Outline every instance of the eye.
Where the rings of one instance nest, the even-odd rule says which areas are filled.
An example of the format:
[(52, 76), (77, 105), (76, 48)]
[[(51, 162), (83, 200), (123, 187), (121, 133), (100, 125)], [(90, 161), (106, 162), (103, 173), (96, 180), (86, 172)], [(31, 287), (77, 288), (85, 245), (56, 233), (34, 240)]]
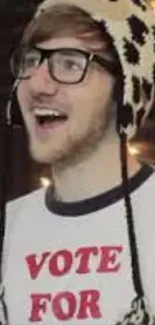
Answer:
[(25, 64), (26, 68), (36, 67), (37, 66), (39, 61), (40, 61), (40, 55), (38, 53), (32, 52), (27, 52), (25, 55), (23, 62)]
[(53, 63), (57, 69), (61, 69), (69, 72), (83, 71), (85, 68), (86, 62), (86, 58), (80, 53), (76, 53), (72, 51), (71, 53), (68, 51), (65, 51), (61, 52), (56, 52), (53, 57)]
[(70, 58), (64, 58), (63, 63), (65, 69), (75, 71), (80, 70), (78, 69), (83, 69), (82, 65), (77, 60)]

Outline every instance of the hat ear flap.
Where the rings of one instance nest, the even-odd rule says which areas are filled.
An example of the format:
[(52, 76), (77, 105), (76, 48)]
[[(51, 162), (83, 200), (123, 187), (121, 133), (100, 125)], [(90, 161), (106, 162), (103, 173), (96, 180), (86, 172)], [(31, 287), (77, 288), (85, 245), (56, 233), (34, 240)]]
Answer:
[(113, 90), (113, 99), (116, 103), (116, 129), (118, 133), (122, 133), (121, 127), (122, 123), (125, 119), (124, 117), (125, 111), (123, 106), (122, 108), (123, 98), (123, 93), (124, 87), (123, 76), (121, 75), (119, 76), (118, 76), (115, 82)]
[(113, 90), (113, 94), (111, 95), (113, 95), (113, 99), (117, 102), (119, 96), (120, 96), (123, 89), (122, 88), (122, 81), (120, 84), (120, 79), (123, 79), (121, 78), (120, 77), (116, 79)]

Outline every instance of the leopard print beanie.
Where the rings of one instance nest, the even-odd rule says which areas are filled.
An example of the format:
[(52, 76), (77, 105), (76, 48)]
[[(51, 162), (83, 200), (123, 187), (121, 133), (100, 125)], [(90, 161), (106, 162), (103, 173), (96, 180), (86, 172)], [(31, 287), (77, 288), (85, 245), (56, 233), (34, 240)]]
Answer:
[(155, 87), (154, 83), (155, 81), (155, 15), (151, 10), (144, 0), (61, 0), (45, 0), (39, 7), (36, 15), (52, 6), (63, 3), (74, 5), (84, 10), (90, 14), (94, 20), (102, 24), (107, 35), (109, 35), (120, 62), (123, 76), (123, 85), (122, 97), (120, 105), (120, 112), (118, 130), (119, 133), (125, 133), (129, 139), (136, 133), (138, 127), (142, 124), (149, 113), (152, 107), (154, 99)]

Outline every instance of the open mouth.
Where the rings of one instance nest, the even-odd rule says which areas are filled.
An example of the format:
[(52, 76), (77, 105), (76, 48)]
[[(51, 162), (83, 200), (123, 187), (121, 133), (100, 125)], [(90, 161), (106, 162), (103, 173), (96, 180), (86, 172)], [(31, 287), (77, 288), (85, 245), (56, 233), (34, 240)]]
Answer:
[(65, 114), (56, 110), (40, 109), (35, 109), (34, 112), (37, 124), (38, 125), (41, 127), (51, 127), (55, 124), (57, 123), (61, 123), (67, 120), (68, 118), (67, 114)]

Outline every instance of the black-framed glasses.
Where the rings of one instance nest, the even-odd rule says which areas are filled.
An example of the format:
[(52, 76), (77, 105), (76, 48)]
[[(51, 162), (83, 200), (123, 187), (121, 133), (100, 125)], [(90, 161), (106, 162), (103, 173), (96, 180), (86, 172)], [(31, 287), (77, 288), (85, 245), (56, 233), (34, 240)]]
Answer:
[(27, 79), (31, 77), (36, 69), (42, 64), (44, 60), (47, 60), (48, 67), (50, 75), (53, 79), (61, 83), (68, 84), (75, 84), (83, 81), (90, 63), (95, 62), (104, 68), (113, 75), (117, 75), (119, 68), (118, 62), (115, 61), (102, 56), (79, 49), (71, 48), (45, 49), (35, 48), (27, 48), (29, 49), (20, 48), (16, 50), (11, 58), (11, 70), (15, 78), (23, 79)]

